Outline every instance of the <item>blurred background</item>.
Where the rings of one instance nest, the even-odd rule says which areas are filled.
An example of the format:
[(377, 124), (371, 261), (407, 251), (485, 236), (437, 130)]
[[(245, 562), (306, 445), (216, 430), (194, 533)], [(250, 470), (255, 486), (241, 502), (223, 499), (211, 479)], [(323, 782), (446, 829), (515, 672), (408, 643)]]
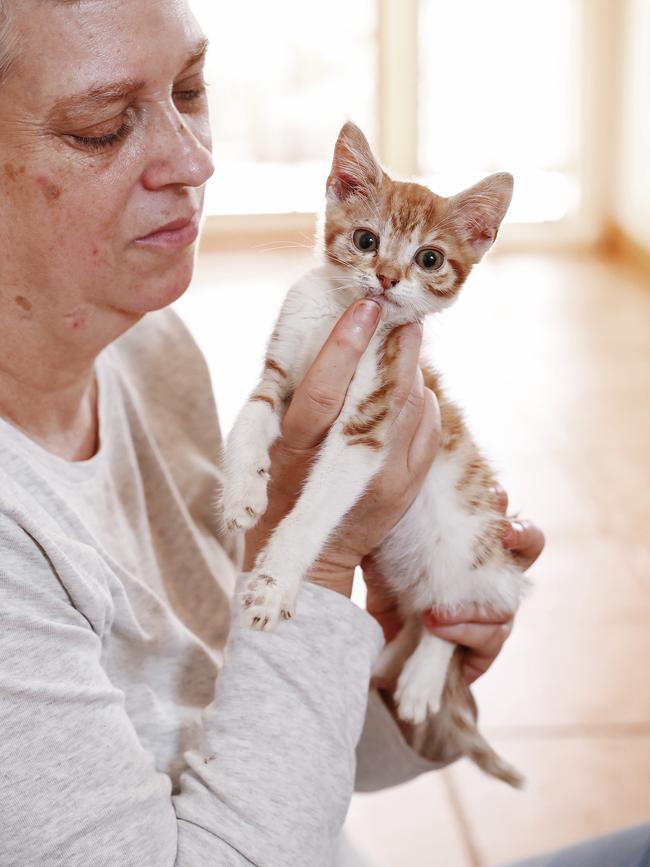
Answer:
[[(374, 0), (222, 4), (193, 0), (194, 10), (211, 40), (208, 64), (216, 169), (207, 194), (205, 223), (194, 283), (176, 305), (208, 358), (225, 434), (257, 378), (272, 322), (291, 282), (314, 263), (314, 235), (334, 143), (342, 123), (350, 118), (363, 128), (383, 165), (395, 178), (420, 180), (442, 196), (457, 192), (492, 172), (505, 169), (515, 176), (515, 196), (494, 248), (474, 270), (454, 307), (427, 327), (427, 348), (510, 494), (511, 510), (535, 519), (547, 534), (547, 550), (531, 571), (536, 587), (517, 615), (515, 630), (494, 667), (475, 685), (482, 727), (495, 746), (528, 778), (524, 792), (513, 792), (464, 761), (392, 790), (353, 798), (347, 826), (358, 847), (385, 867), (485, 867), (650, 819), (650, 274), (650, 0)], [(363, 605), (363, 583), (355, 582), (355, 601)]]

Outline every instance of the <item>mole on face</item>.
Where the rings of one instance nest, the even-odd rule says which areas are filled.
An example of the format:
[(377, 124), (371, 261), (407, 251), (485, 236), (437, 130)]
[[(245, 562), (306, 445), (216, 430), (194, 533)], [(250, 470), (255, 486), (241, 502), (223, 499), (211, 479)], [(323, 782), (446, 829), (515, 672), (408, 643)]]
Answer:
[(61, 190), (59, 187), (46, 177), (39, 175), (36, 179), (37, 184), (41, 187), (44, 197), (49, 201), (53, 201), (59, 198), (61, 194)]
[(76, 330), (86, 325), (90, 318), (89, 312), (80, 306), (64, 316), (65, 322), (71, 329)]
[(4, 166), (4, 172), (7, 177), (10, 181), (15, 181), (19, 175), (23, 175), (25, 172), (25, 166), (23, 165), (17, 168), (11, 163), (5, 163)]
[(32, 303), (28, 299), (21, 295), (17, 295), (14, 300), (17, 305), (26, 311), (31, 311), (32, 307)]

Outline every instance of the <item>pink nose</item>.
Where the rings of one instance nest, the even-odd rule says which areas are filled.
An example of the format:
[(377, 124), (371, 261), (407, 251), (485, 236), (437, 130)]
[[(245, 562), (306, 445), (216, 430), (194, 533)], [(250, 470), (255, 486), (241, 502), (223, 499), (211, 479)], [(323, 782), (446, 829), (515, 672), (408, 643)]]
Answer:
[(377, 278), (381, 285), (384, 291), (394, 287), (399, 281), (399, 279), (388, 277), (382, 274), (377, 274)]

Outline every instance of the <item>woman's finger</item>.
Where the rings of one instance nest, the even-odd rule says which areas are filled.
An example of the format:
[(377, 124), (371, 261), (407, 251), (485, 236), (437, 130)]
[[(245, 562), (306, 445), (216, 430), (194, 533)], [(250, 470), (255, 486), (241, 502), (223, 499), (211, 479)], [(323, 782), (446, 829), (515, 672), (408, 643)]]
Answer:
[(504, 623), (463, 623), (451, 625), (441, 625), (434, 628), (429, 627), (430, 632), (444, 639), (471, 649), (482, 655), (489, 656), (495, 649), (500, 649), (512, 628), (512, 617)]
[(512, 629), (512, 618), (508, 623), (495, 624), (471, 623), (442, 626), (429, 630), (435, 635), (443, 639), (459, 645), (466, 649), (464, 664), (464, 673), (466, 682), (471, 683), (487, 671), (500, 652)]
[(503, 625), (512, 619), (512, 612), (500, 611), (492, 607), (480, 606), (475, 603), (471, 603), (452, 613), (435, 609), (424, 613), (421, 617), (422, 621), (427, 628), (433, 628), (471, 623), (491, 625)]
[(515, 553), (520, 564), (524, 570), (528, 569), (539, 557), (545, 545), (545, 537), (542, 531), (533, 523), (529, 521), (515, 521), (510, 523), (503, 537), (503, 545)]
[(391, 428), (389, 444), (389, 458), (396, 457), (402, 463), (416, 431), (421, 423), (425, 407), (425, 388), (422, 374), (420, 370), (416, 368), (409, 395)]
[(440, 444), (441, 432), (441, 421), (439, 404), (433, 391), (427, 388), (424, 392), (424, 408), (419, 425), (410, 443), (407, 455), (407, 467), (410, 474), (417, 477), (427, 472), (436, 456)]
[(392, 426), (391, 437), (395, 434), (399, 435), (399, 428), (411, 426), (412, 431), (416, 428), (422, 413), (424, 386), (419, 364), (422, 336), (422, 326), (418, 323), (410, 323), (394, 329), (387, 338), (384, 365), (384, 370), (392, 385), (388, 400), (386, 419)]
[(346, 393), (359, 361), (369, 343), (378, 323), (381, 310), (378, 304), (364, 298), (347, 309), (338, 321), (296, 390), (282, 422), (282, 431), (288, 447), (296, 450), (313, 448), (320, 442), (340, 413)]

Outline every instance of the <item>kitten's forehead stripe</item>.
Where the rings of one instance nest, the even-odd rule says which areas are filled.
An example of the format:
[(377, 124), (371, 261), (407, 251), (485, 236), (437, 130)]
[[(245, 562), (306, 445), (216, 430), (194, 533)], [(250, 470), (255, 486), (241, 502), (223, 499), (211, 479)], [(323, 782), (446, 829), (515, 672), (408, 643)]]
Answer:
[(387, 219), (395, 230), (405, 235), (412, 235), (416, 233), (422, 236), (428, 235), (439, 222), (446, 216), (446, 201), (424, 187), (412, 183), (390, 182), (390, 189), (387, 193), (385, 200), (385, 207), (387, 214)]

